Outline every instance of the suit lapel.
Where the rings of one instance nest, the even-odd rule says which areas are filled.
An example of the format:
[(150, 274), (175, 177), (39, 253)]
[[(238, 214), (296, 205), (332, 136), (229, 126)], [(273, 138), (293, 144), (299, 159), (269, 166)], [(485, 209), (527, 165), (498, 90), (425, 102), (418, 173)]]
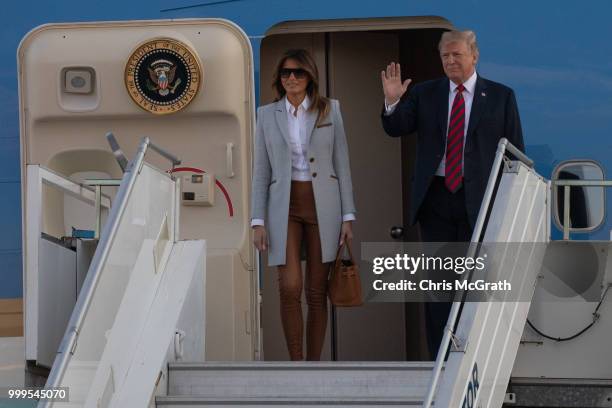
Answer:
[(441, 140), (444, 146), (446, 143), (446, 137), (448, 122), (449, 79), (441, 80), (437, 91), (436, 100), (438, 103), (437, 120), (439, 125), (440, 131)]
[(472, 105), (468, 127), (466, 134), (466, 140), (469, 140), (470, 136), (474, 131), (485, 109), (486, 105), (487, 98), (486, 93), (486, 84), (484, 80), (478, 75), (474, 92)]
[(285, 99), (283, 98), (276, 102), (275, 112), (275, 116), (277, 124), (280, 130), (282, 135), (286, 142), (288, 146), (291, 146), (291, 142), (288, 128), (287, 111), (286, 113)]

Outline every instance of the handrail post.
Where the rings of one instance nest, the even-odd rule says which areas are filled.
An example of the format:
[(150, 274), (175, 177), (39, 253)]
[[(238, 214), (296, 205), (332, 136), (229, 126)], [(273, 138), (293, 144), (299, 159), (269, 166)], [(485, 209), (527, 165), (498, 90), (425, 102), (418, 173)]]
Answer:
[(101, 185), (96, 185), (95, 188), (95, 212), (96, 216), (94, 232), (94, 237), (95, 239), (99, 239), (100, 235), (101, 221)]
[(103, 186), (120, 186), (121, 180), (117, 179), (86, 179), (83, 184), (91, 187), (92, 185), (95, 189), (94, 209), (96, 220), (95, 218), (94, 233), (94, 238), (99, 240), (100, 236), (101, 225), (102, 209), (101, 203), (102, 197), (102, 190), (101, 190)]
[(563, 233), (563, 240), (569, 240), (570, 208), (570, 190), (571, 186), (565, 184), (564, 189), (564, 210)]

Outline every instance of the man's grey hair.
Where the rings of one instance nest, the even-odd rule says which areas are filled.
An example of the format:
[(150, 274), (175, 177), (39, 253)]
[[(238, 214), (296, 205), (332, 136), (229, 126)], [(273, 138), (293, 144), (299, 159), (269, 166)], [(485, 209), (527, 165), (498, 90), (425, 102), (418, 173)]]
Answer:
[(476, 35), (473, 31), (469, 30), (462, 31), (456, 30), (452, 30), (443, 33), (439, 43), (438, 48), (440, 51), (443, 45), (451, 42), (464, 41), (468, 46), (472, 53), (478, 57), (479, 55), (479, 51), (476, 39)]

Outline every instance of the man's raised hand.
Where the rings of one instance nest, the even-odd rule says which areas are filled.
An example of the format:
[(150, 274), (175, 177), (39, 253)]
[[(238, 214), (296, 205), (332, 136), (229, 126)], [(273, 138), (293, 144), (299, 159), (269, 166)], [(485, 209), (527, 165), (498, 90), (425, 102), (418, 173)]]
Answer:
[(401, 71), (400, 64), (392, 62), (387, 66), (386, 70), (381, 71), (381, 76), (384, 94), (387, 105), (391, 105), (397, 102), (406, 91), (412, 79), (406, 79), (402, 84), (401, 79)]

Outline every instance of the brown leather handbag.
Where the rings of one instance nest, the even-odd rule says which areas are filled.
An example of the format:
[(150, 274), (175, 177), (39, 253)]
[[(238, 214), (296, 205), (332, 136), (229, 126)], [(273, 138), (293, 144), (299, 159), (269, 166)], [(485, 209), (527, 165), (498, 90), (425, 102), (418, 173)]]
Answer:
[[(346, 242), (337, 250), (337, 256), (332, 268), (328, 284), (331, 303), (335, 306), (347, 307), (354, 306), (359, 306), (363, 304), (361, 282), (358, 267), (354, 260), (350, 246)], [(347, 247), (350, 259), (346, 260), (340, 259), (345, 246)]]

